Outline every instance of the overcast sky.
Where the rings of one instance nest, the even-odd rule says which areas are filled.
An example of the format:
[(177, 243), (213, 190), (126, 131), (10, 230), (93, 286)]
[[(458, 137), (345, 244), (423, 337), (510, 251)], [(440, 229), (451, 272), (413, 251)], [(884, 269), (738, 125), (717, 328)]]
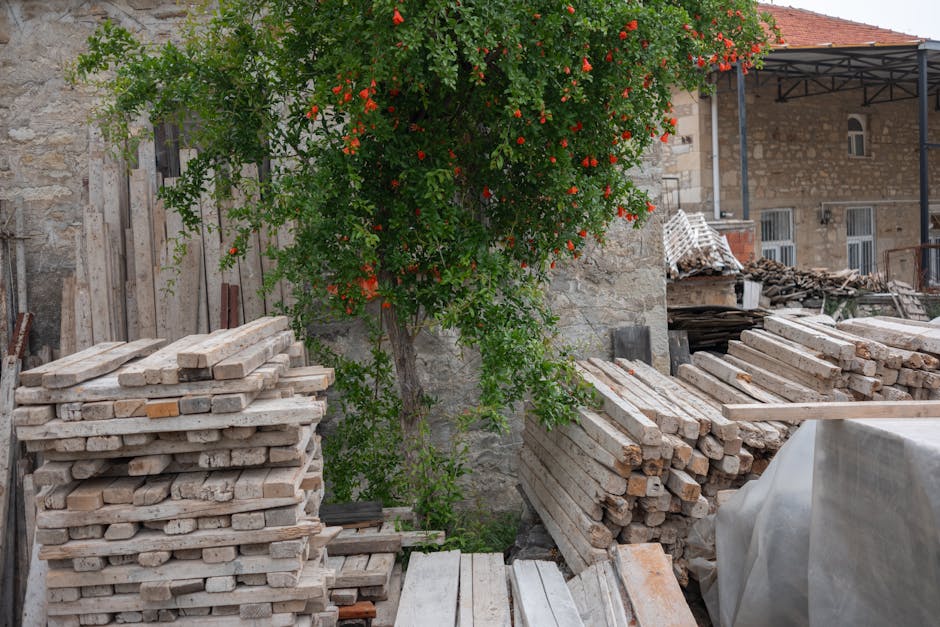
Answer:
[(828, 15), (869, 24), (935, 40), (940, 40), (940, 2), (936, 0), (841, 0), (760, 0), (768, 4), (803, 8)]

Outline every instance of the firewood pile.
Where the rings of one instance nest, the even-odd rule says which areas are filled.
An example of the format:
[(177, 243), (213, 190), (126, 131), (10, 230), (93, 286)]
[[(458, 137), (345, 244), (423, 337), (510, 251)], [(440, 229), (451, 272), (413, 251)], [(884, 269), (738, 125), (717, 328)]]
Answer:
[(856, 297), (860, 292), (880, 292), (886, 289), (881, 277), (877, 275), (861, 275), (855, 270), (846, 269), (838, 271), (830, 271), (822, 269), (803, 270), (764, 258), (759, 258), (745, 265), (741, 275), (741, 280), (748, 280), (763, 283), (762, 295), (770, 299), (771, 305), (782, 305), (789, 302), (815, 298), (835, 298), (840, 299)]
[(741, 271), (742, 266), (732, 252), (726, 238), (708, 225), (702, 213), (687, 214), (680, 209), (664, 226), (664, 250), (667, 266), (667, 274), (672, 279), (679, 279), (696, 275), (712, 275), (735, 274)]
[(581, 409), (580, 424), (567, 425), (548, 432), (530, 419), (524, 431), (520, 475), (524, 491), (558, 545), (569, 566), (576, 573), (606, 558), (606, 550), (613, 542), (630, 543), (660, 542), (671, 556), (677, 578), (684, 586), (688, 579), (684, 549), (689, 527), (714, 509), (713, 501), (720, 490), (740, 486), (751, 473), (762, 473), (770, 457), (788, 437), (793, 427), (780, 423), (742, 426), (721, 416), (721, 403), (686, 381), (664, 375), (644, 363), (617, 359), (614, 363), (593, 359), (578, 363), (582, 377), (595, 388), (603, 402), (600, 411)]
[(184, 338), (165, 347), (163, 339), (101, 344), (22, 374), (14, 417), (19, 440), (47, 461), (33, 473), (40, 507), (36, 520), (39, 559), (47, 561), (49, 625), (99, 625), (172, 621), (179, 625), (224, 625), (242, 621), (270, 625), (334, 625), (338, 613), (327, 595), (335, 574), (327, 567), (324, 547), (341, 529), (322, 525), (317, 515), (323, 491), (320, 439), (315, 431), (326, 404), (318, 395), (332, 383), (332, 369), (305, 367), (303, 345), (295, 340), (285, 317), (262, 318), (239, 328)]

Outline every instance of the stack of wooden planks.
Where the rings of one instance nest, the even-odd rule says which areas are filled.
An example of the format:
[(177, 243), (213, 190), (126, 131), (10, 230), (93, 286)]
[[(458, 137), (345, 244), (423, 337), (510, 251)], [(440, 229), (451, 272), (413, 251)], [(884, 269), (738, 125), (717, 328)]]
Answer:
[(791, 426), (771, 423), (745, 429), (722, 416), (720, 403), (685, 381), (667, 376), (641, 362), (618, 359), (614, 362), (593, 359), (578, 363), (582, 377), (595, 388), (602, 403), (600, 410), (581, 409), (580, 424), (567, 425), (548, 432), (530, 419), (525, 426), (519, 476), (526, 495), (548, 529), (573, 573), (579, 573), (592, 564), (607, 559), (607, 550), (614, 542), (643, 543), (658, 540), (672, 557), (677, 578), (685, 585), (687, 573), (684, 551), (689, 526), (714, 509), (714, 498), (720, 490), (741, 485), (751, 473), (763, 471), (769, 458), (789, 434)]
[(457, 550), (429, 554), (413, 553), (406, 570), (395, 622), (396, 627), (507, 627), (579, 627), (583, 625), (573, 599), (556, 564), (552, 562), (519, 560), (506, 567), (502, 553), (464, 554)]
[(105, 343), (22, 374), (14, 417), (18, 438), (46, 460), (33, 474), (40, 506), (36, 522), (40, 559), (47, 560), (48, 615), (49, 625), (97, 625), (175, 621), (182, 625), (225, 625), (256, 621), (268, 625), (333, 625), (337, 615), (327, 596), (333, 575), (325, 563), (327, 542), (341, 530), (322, 526), (317, 516), (323, 489), (320, 441), (315, 431), (326, 405), (317, 395), (332, 383), (332, 370), (304, 366), (302, 345), (295, 341), (284, 317), (263, 318), (238, 328), (184, 338), (167, 346), (162, 340)]
[(401, 568), (396, 563), (396, 555), (406, 547), (441, 545), (444, 541), (444, 533), (440, 531), (400, 530), (402, 521), (413, 523), (415, 514), (408, 508), (380, 508), (379, 513), (380, 520), (345, 524), (343, 530), (333, 538), (327, 546), (328, 555), (327, 564), (335, 573), (335, 579), (330, 588), (331, 602), (341, 609), (364, 602), (397, 602), (397, 593), (401, 587)]
[[(60, 355), (66, 355), (98, 343), (160, 336), (172, 340), (188, 335), (228, 328), (276, 311), (279, 303), (293, 304), (293, 288), (284, 281), (270, 281), (276, 265), (269, 253), (293, 243), (293, 232), (287, 225), (277, 230), (265, 228), (241, 234), (246, 249), (238, 252), (239, 221), (234, 217), (251, 198), (238, 189), (233, 201), (220, 202), (208, 188), (193, 211), (202, 222), (195, 230), (185, 226), (181, 216), (165, 207), (158, 193), (161, 188), (175, 186), (179, 175), (197, 155), (194, 150), (155, 145), (150, 127), (137, 129), (142, 138), (133, 164), (112, 158), (98, 130), (90, 128), (87, 188), (81, 228), (76, 233), (75, 249), (76, 271), (63, 281), (61, 306)], [(156, 149), (166, 150), (163, 161), (175, 163), (166, 177), (156, 168)], [(253, 164), (242, 173), (248, 179), (258, 178)], [(232, 263), (221, 267), (233, 250), (239, 253)], [(270, 289), (261, 290), (266, 280)]]
[(612, 545), (605, 558), (566, 582), (556, 562), (517, 560), (507, 567), (501, 554), (461, 554), (458, 550), (428, 554), (413, 553), (406, 571), (395, 623), (396, 627), (578, 627), (693, 627), (696, 623), (672, 572), (671, 559), (658, 544)]
[(689, 347), (690, 351), (709, 350), (726, 351), (729, 340), (738, 340), (743, 331), (761, 327), (763, 318), (768, 313), (761, 310), (722, 306), (685, 306), (683, 307), (669, 307), (667, 313), (669, 331), (687, 331)]
[(569, 581), (568, 585), (585, 627), (662, 627), (692, 627), (697, 624), (676, 580), (672, 575), (671, 558), (663, 550), (661, 545), (654, 543), (625, 545), (617, 544), (609, 549), (610, 560), (594, 564)]
[(692, 363), (680, 367), (679, 376), (696, 385), (720, 402), (733, 404), (794, 402), (934, 400), (940, 396), (940, 328), (922, 322), (882, 317), (848, 319), (833, 327), (808, 318), (770, 317), (764, 319), (764, 330), (743, 331), (740, 341), (730, 341), (727, 355), (721, 356), (698, 352), (692, 356)]

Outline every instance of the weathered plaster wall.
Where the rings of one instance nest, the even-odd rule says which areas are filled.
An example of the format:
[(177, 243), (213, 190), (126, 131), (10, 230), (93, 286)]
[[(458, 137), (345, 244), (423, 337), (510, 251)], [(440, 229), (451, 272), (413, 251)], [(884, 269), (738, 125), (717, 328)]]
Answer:
[[(25, 201), (30, 309), (37, 313), (33, 344), (58, 346), (61, 280), (74, 270), (74, 238), (81, 225), (82, 208), (87, 196), (87, 124), (94, 103), (89, 90), (66, 85), (63, 73), (98, 24), (109, 17), (154, 41), (170, 38), (183, 11), (175, 0), (133, 0), (104, 2), (10, 0), (0, 5), (0, 199)], [(661, 215), (657, 215), (640, 231), (619, 220), (613, 226), (606, 249), (591, 246), (579, 260), (560, 267), (551, 286), (551, 303), (560, 318), (561, 338), (576, 346), (579, 356), (611, 357), (611, 328), (639, 323), (650, 327), (655, 365), (667, 369), (668, 363)], [(427, 392), (439, 400), (435, 428), (442, 441), (450, 434), (449, 417), (474, 402), (477, 359), (472, 352), (460, 353), (454, 336), (428, 330), (419, 336), (420, 368)], [(476, 471), (470, 481), (489, 504), (508, 508), (516, 502), (516, 454), (521, 442), (521, 419), (515, 418), (507, 435), (476, 431), (471, 434), (472, 467)], [(351, 355), (362, 355), (366, 348), (360, 327), (337, 326), (321, 329), (336, 347)], [(632, 176), (657, 199), (662, 173), (657, 150)]]
[(28, 304), (36, 315), (32, 337), (33, 349), (45, 343), (57, 348), (62, 279), (74, 271), (75, 234), (80, 230), (83, 204), (87, 198), (88, 123), (94, 102), (89, 89), (68, 85), (64, 77), (67, 67), (85, 47), (85, 40), (107, 17), (152, 40), (167, 40), (185, 11), (175, 0), (138, 0), (87, 2), (72, 0), (10, 0), (0, 4), (0, 199), (4, 204), (0, 224), (11, 225), (14, 202), (23, 202), (27, 243)]
[[(759, 223), (762, 209), (793, 208), (797, 265), (806, 267), (823, 266), (839, 268), (847, 266), (845, 203), (874, 207), (878, 267), (884, 250), (916, 244), (919, 240), (917, 100), (908, 100), (862, 107), (862, 90), (777, 102), (775, 82), (758, 89), (752, 77), (748, 82), (746, 94), (751, 217)], [(710, 100), (696, 95), (684, 95), (677, 98), (678, 139), (673, 138), (664, 167), (668, 175), (677, 175), (683, 180), (682, 203), (685, 210), (713, 212)], [(740, 193), (740, 156), (736, 89), (732, 81), (722, 79), (718, 98), (721, 193), (721, 209), (737, 218), (742, 217)], [(868, 153), (864, 158), (847, 155), (847, 121), (849, 114), (865, 114), (868, 125)], [(940, 205), (940, 158), (931, 152), (930, 191), (935, 205)], [(929, 131), (932, 142), (940, 138), (940, 112), (929, 110)], [(820, 224), (819, 214), (823, 203), (840, 203), (827, 206), (832, 216), (828, 224)]]

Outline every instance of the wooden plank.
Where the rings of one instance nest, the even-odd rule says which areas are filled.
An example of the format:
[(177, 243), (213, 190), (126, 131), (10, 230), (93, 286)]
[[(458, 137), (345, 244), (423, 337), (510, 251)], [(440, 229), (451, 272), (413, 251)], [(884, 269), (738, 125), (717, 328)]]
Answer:
[(299, 558), (273, 558), (268, 555), (240, 556), (229, 562), (214, 564), (208, 564), (198, 560), (171, 560), (159, 566), (153, 567), (144, 567), (134, 564), (106, 566), (102, 571), (76, 573), (72, 570), (56, 569), (50, 570), (48, 576), (48, 587), (53, 589), (57, 588), (108, 585), (166, 580), (170, 581), (209, 577), (295, 571), (302, 565)]
[(554, 562), (542, 561), (535, 562), (547, 598), (551, 607), (552, 612), (558, 625), (569, 625), (574, 626), (581, 625), (580, 615), (567, 587), (558, 566)]
[[(14, 355), (7, 355), (3, 359), (0, 377), (0, 530), (6, 530), (10, 522), (9, 506), (13, 499), (9, 497), (13, 487), (12, 483), (13, 479), (12, 467), (14, 458), (13, 433), (13, 411), (14, 407), (13, 392), (16, 386), (20, 360)], [(9, 558), (14, 547), (6, 546), (6, 542), (0, 541), (0, 567), (8, 562), (4, 561)]]
[(748, 373), (754, 382), (766, 389), (792, 402), (822, 402), (827, 400), (828, 396), (801, 384), (790, 380), (745, 361), (731, 355), (724, 355), (723, 359), (734, 366)]
[(133, 253), (128, 255), (134, 262), (134, 292), (137, 311), (139, 336), (144, 338), (157, 337), (156, 304), (154, 288), (154, 258), (152, 244), (151, 206), (152, 202), (150, 173), (145, 169), (135, 169), (130, 172), (129, 192), (130, 196), (130, 216), (132, 236)]
[(76, 291), (76, 283), (74, 275), (69, 275), (63, 280), (62, 293), (60, 304), (60, 335), (59, 350), (61, 355), (70, 355), (76, 351), (75, 307)]
[(819, 393), (828, 394), (833, 388), (833, 382), (821, 379), (813, 375), (783, 362), (771, 356), (761, 352), (739, 341), (733, 340), (729, 341), (728, 350), (729, 355), (772, 373), (798, 383)]
[(212, 367), (213, 378), (220, 380), (242, 378), (246, 376), (278, 354), (286, 350), (294, 340), (293, 331), (284, 331), (266, 338), (219, 362)]
[(187, 368), (203, 368), (210, 367), (235, 354), (252, 344), (286, 329), (289, 323), (287, 317), (283, 316), (276, 317), (265, 317), (242, 326), (223, 335), (207, 339), (199, 344), (179, 353), (177, 359), (179, 366)]
[[(726, 384), (743, 392), (756, 400), (767, 403), (777, 403), (785, 401), (781, 397), (762, 388), (753, 382), (750, 374), (713, 354), (699, 351), (692, 356), (692, 363), (699, 368)], [(710, 390), (703, 388), (706, 392)]]
[(222, 381), (202, 381), (165, 385), (150, 385), (131, 388), (119, 385), (120, 370), (67, 388), (54, 389), (21, 387), (17, 389), (15, 397), (18, 404), (56, 404), (76, 402), (90, 402), (106, 400), (120, 400), (136, 398), (147, 398), (154, 399), (206, 394), (226, 394), (260, 392), (264, 385), (263, 378), (254, 374), (243, 379)]
[(746, 330), (742, 332), (741, 339), (744, 343), (793, 367), (824, 379), (832, 378), (840, 373), (840, 368), (807, 352), (799, 350), (766, 332)]
[(48, 370), (42, 377), (42, 385), (47, 388), (63, 388), (73, 386), (84, 381), (107, 374), (134, 358), (151, 354), (166, 343), (161, 339), (142, 339), (136, 341), (120, 345), (81, 360)]
[(617, 495), (623, 494), (626, 489), (626, 480), (620, 475), (598, 463), (575, 447), (566, 450), (556, 444), (547, 434), (542, 427), (530, 418), (527, 418), (523, 436), (525, 441), (533, 440), (546, 450), (552, 460), (560, 460), (561, 465), (565, 467), (574, 466), (584, 475), (606, 492)]
[(402, 569), (400, 564), (395, 564), (388, 587), (389, 591), (388, 598), (383, 601), (375, 603), (376, 611), (376, 617), (373, 621), (372, 627), (393, 627), (397, 614), (402, 585)]
[(773, 316), (768, 316), (763, 319), (764, 328), (774, 334), (798, 343), (823, 354), (841, 360), (849, 360), (856, 356), (856, 344), (818, 332), (787, 319)]
[(378, 501), (362, 501), (358, 502), (322, 505), (319, 510), (319, 519), (327, 525), (349, 525), (356, 522), (355, 526), (363, 526), (357, 523), (372, 522), (384, 522), (382, 503)]
[(17, 428), (18, 437), (23, 440), (44, 440), (77, 437), (88, 437), (142, 433), (157, 433), (238, 427), (298, 424), (315, 424), (322, 415), (324, 409), (323, 402), (307, 397), (294, 397), (286, 399), (269, 399), (257, 401), (240, 414), (193, 414), (156, 420), (140, 417), (99, 421), (81, 421), (67, 422), (58, 420), (50, 421), (42, 425)]
[(473, 575), (473, 554), (464, 553), (460, 555), (459, 580), (458, 605), (457, 627), (476, 627), (474, 620)]
[(615, 566), (633, 608), (634, 617), (639, 627), (695, 627), (697, 624), (686, 602), (672, 569), (671, 557), (665, 554), (660, 543), (640, 544), (617, 545), (612, 549)]
[[(294, 525), (247, 531), (238, 531), (230, 529), (206, 530), (199, 530), (173, 538), (173, 550), (228, 546), (239, 546), (245, 544), (258, 544), (302, 538), (318, 534), (322, 529), (322, 525), (318, 522), (304, 521)], [(45, 559), (72, 559), (78, 557), (120, 555), (165, 550), (167, 545), (166, 535), (162, 531), (142, 530), (131, 540), (72, 540), (62, 545), (45, 545), (40, 551), (40, 558)]]
[(940, 401), (923, 401), (873, 401), (861, 402), (791, 403), (775, 405), (769, 404), (729, 404), (724, 407), (724, 415), (732, 420), (752, 422), (765, 421), (787, 421), (859, 419), (903, 419), (936, 418), (940, 417)]
[[(536, 561), (518, 560), (511, 565), (510, 574), (514, 605), (520, 608), (520, 613), (525, 627), (548, 627), (559, 626), (544, 588), (538, 566)], [(571, 625), (582, 625), (579, 614)]]
[[(510, 627), (511, 623), (510, 615), (509, 598), (503, 555), (499, 553), (471, 554), (472, 562), (472, 603), (473, 627)], [(461, 574), (461, 584), (464, 573), (462, 569)], [(465, 625), (461, 620), (460, 625)]]
[(44, 375), (61, 368), (81, 363), (98, 355), (124, 344), (124, 342), (105, 342), (84, 349), (76, 353), (65, 356), (57, 360), (43, 364), (34, 368), (25, 371), (20, 374), (20, 385), (32, 387), (41, 386)]
[[(304, 569), (297, 586), (293, 588), (275, 588), (268, 586), (239, 586), (234, 591), (213, 593), (199, 592), (180, 595), (165, 601), (144, 602), (138, 594), (117, 594), (107, 597), (106, 601), (101, 598), (85, 598), (70, 602), (49, 604), (49, 616), (66, 616), (99, 612), (105, 609), (109, 612), (138, 611), (145, 609), (211, 607), (264, 602), (268, 603), (306, 598), (314, 603), (326, 601), (326, 579), (328, 571), (309, 567)], [(221, 624), (232, 624), (232, 615), (227, 617)], [(206, 617), (199, 617), (196, 625), (202, 625)]]
[(109, 341), (116, 339), (112, 332), (111, 308), (110, 303), (112, 294), (108, 282), (109, 271), (105, 245), (104, 219), (101, 213), (90, 207), (86, 207), (84, 218), (85, 247), (91, 308), (92, 336), (94, 343)]
[(658, 426), (635, 407), (618, 395), (599, 379), (583, 368), (578, 367), (579, 374), (587, 382), (595, 387), (602, 397), (604, 410), (640, 444), (645, 445), (656, 445), (662, 440), (662, 433)]
[(455, 625), (459, 576), (460, 551), (447, 551), (435, 553), (413, 553), (405, 577), (396, 620), (396, 627), (419, 627), (431, 625), (443, 627)]

